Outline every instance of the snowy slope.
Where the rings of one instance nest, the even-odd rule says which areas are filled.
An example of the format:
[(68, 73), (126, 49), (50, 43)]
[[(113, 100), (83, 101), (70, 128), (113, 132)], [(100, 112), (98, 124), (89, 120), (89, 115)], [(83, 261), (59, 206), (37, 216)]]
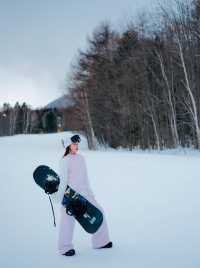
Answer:
[[(71, 258), (58, 255), (57, 250), (57, 236), (58, 228), (53, 226), (52, 214), (48, 198), (33, 182), (32, 173), (35, 167), (40, 164), (48, 164), (57, 171), (59, 160), (63, 153), (60, 139), (71, 133), (63, 132), (56, 134), (32, 135), (18, 135), (11, 137), (0, 137), (0, 160), (1, 166), (0, 170), (1, 186), (0, 204), (1, 208), (0, 214), (1, 218), (0, 239), (0, 267), (5, 268), (46, 267), (50, 268), (75, 267), (121, 267), (125, 266), (139, 268), (185, 268), (200, 268), (200, 198), (199, 194), (200, 182), (200, 154), (191, 152), (171, 154), (170, 152), (164, 153), (131, 152), (110, 150), (88, 151), (86, 139), (81, 143), (80, 151), (85, 157), (88, 167), (88, 171), (92, 187), (100, 204), (104, 207), (109, 225), (110, 235), (115, 247), (111, 249), (95, 250), (91, 248), (90, 235), (84, 232), (77, 223), (75, 229), (74, 242), (77, 255)], [(55, 206), (57, 225), (59, 220), (59, 207)]]

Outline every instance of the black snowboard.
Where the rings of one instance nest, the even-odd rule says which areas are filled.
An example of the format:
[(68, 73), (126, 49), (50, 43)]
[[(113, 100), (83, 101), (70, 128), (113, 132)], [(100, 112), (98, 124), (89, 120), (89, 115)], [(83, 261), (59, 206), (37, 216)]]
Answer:
[(45, 192), (46, 193), (50, 194), (55, 192), (59, 190), (58, 189), (60, 183), (60, 179), (56, 172), (49, 167), (45, 165), (40, 165), (35, 169), (33, 173), (33, 177), (37, 185), (39, 185)]
[[(92, 204), (84, 197), (67, 185), (67, 186), (62, 202), (66, 209), (66, 213), (71, 216), (74, 216), (77, 221), (78, 221), (85, 231), (92, 234), (96, 232), (102, 224), (103, 220), (103, 215), (101, 211)], [(44, 165), (40, 165), (35, 169), (33, 173), (33, 177), (35, 181), (41, 188), (45, 190), (45, 193), (50, 194), (56, 192), (58, 189), (60, 181), (59, 177), (56, 172), (49, 167)]]
[(73, 215), (75, 218), (81, 225), (85, 230), (87, 232), (92, 234), (96, 232), (99, 228), (101, 225), (103, 221), (103, 215), (101, 211), (87, 200), (87, 199), (77, 192), (75, 191), (68, 185), (65, 192), (62, 202), (62, 203), (66, 208), (66, 213), (70, 215)]

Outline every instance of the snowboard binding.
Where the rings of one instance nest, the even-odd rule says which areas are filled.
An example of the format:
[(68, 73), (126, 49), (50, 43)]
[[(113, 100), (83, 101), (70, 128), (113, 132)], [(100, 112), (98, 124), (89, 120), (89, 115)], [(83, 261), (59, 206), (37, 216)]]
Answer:
[(44, 186), (44, 190), (46, 194), (52, 194), (58, 191), (58, 188), (59, 184), (55, 181), (47, 181), (49, 180), (45, 181)]
[(64, 195), (62, 203), (65, 207), (66, 209), (66, 213), (71, 216), (79, 216), (84, 214), (87, 210), (87, 201), (83, 198), (80, 196), (76, 196), (76, 198), (75, 199), (71, 199), (67, 197)]

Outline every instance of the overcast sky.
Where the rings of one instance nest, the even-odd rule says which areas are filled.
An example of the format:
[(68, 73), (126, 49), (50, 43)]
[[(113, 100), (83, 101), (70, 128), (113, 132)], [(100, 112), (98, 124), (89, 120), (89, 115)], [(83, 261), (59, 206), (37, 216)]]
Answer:
[(0, 0), (0, 107), (4, 102), (8, 102), (13, 105), (17, 100), (21, 103), (25, 101), (33, 107), (40, 107), (61, 96), (64, 91), (64, 84), (65, 78), (70, 69), (70, 63), (74, 59), (78, 49), (83, 49), (86, 45), (86, 38), (101, 22), (106, 20), (111, 22), (116, 29), (126, 23), (127, 19), (132, 16), (143, 8), (152, 9), (152, 0), (146, 0), (75, 0), (71, 1), (65, 0), (5, 0), (7, 1)]

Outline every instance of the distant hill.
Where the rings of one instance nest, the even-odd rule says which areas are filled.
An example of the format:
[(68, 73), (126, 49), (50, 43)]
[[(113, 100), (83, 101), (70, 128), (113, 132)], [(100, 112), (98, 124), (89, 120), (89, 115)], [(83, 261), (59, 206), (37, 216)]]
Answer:
[(44, 108), (52, 109), (55, 108), (59, 109), (60, 108), (67, 108), (71, 106), (73, 106), (73, 102), (69, 99), (68, 99), (67, 95), (64, 95), (47, 104)]

